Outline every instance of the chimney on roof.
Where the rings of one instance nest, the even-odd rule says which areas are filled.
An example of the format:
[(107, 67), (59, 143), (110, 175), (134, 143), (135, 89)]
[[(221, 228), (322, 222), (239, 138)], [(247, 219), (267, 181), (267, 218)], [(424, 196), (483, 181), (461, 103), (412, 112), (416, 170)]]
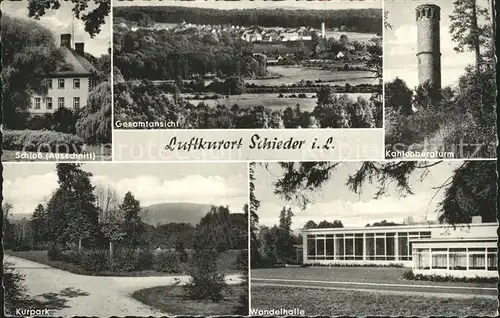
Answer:
[(68, 48), (69, 49), (71, 49), (71, 34), (61, 34), (60, 39), (60, 46), (62, 47), (64, 46)]
[(478, 224), (482, 223), (482, 217), (479, 215), (475, 216), (473, 216), (471, 222), (473, 224)]
[(75, 51), (81, 55), (83, 56), (84, 54), (84, 43), (82, 42), (77, 42), (79, 43), (75, 43)]

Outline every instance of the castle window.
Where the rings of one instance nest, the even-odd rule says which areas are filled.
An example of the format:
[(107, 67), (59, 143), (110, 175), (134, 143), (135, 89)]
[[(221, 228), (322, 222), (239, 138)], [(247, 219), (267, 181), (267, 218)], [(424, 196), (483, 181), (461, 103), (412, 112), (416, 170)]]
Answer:
[(75, 89), (79, 89), (80, 87), (80, 79), (76, 78), (77, 79), (73, 79), (73, 88)]
[(64, 89), (65, 87), (65, 79), (58, 79), (58, 89)]
[(47, 105), (47, 109), (51, 109), (53, 108), (53, 104), (52, 97), (47, 97), (46, 100)]
[(80, 105), (80, 98), (78, 97), (74, 97), (73, 100), (73, 108), (75, 109), (79, 109)]
[(35, 104), (34, 108), (36, 109), (40, 109), (41, 107), (41, 100), (38, 96), (36, 99), (35, 97)]
[(64, 97), (59, 97), (58, 100), (58, 108), (62, 108), (65, 107), (65, 101)]
[(47, 79), (47, 85), (48, 89), (52, 89), (53, 87), (52, 79)]

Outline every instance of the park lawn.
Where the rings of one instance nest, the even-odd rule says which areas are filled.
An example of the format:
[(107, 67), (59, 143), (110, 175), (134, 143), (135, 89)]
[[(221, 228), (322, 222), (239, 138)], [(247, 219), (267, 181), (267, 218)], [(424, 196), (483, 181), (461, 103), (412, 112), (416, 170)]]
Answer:
[(162, 286), (144, 289), (136, 291), (132, 294), (132, 298), (172, 316), (180, 315), (185, 316), (191, 316), (198, 315), (207, 317), (211, 316), (230, 315), (235, 314), (236, 308), (238, 306), (239, 298), (245, 291), (246, 287), (239, 285), (228, 285), (224, 293), (224, 299), (217, 303), (209, 301), (197, 301), (184, 298), (184, 291), (182, 286)]
[[(58, 261), (48, 260), (47, 250), (16, 251), (6, 250), (5, 254), (21, 258), (46, 265), (73, 273), (82, 275), (101, 276), (118, 276), (137, 277), (160, 276), (176, 276), (185, 274), (187, 270), (188, 264), (184, 263), (180, 264), (183, 273), (166, 273), (153, 270), (147, 270), (126, 272), (106, 271), (97, 273), (88, 271), (75, 264), (70, 263), (63, 261)], [(233, 267), (239, 251), (234, 250), (230, 250), (219, 255), (218, 264), (218, 269), (227, 274), (241, 273)]]
[(290, 310), (296, 309), (303, 310), (306, 316), (316, 315), (333, 316), (454, 316), (496, 316), (498, 305), (498, 299), (480, 297), (474, 298), (450, 298), (432, 297), (398, 294), (390, 294), (373, 292), (333, 290), (268, 286), (251, 286), (251, 310), (269, 310), (279, 308)]
[(327, 281), (350, 282), (371, 283), (421, 285), (461, 286), (474, 287), (496, 287), (496, 283), (472, 282), (436, 282), (409, 280), (402, 280), (402, 274), (411, 268), (386, 267), (334, 267), (318, 266), (316, 267), (290, 268), (277, 268), (251, 269), (251, 278), (289, 279), (319, 281)]

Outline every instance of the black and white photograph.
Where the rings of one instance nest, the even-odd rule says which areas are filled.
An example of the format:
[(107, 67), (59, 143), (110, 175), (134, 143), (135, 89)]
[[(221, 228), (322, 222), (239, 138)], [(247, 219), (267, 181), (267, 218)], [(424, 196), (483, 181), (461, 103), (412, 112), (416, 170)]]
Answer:
[(3, 161), (52, 161), (65, 160), (96, 161), (111, 160), (111, 118), (112, 114), (111, 95), (111, 32), (110, 1), (52, 1), (25, 0), (21, 1), (1, 1), (2, 17), (1, 21), (2, 35), (2, 135)]
[(172, 163), (168, 164), (62, 163), (7, 163), (3, 175), (3, 225), (5, 312), (7, 316), (97, 317), (128, 316), (199, 316), (248, 315), (249, 303), (248, 268), (248, 168), (246, 163)]
[(262, 316), (457, 316), (496, 316), (498, 308), (497, 287), (498, 280), (497, 191), (496, 161), (392, 161), (352, 162), (260, 162), (250, 164), (250, 240), (251, 314)]
[(114, 128), (119, 129), (243, 129), (267, 128), (271, 129), (322, 128), (382, 128), (382, 47), (383, 13), (381, 0), (359, 1), (341, 0), (325, 1), (137, 1), (115, 1), (113, 6)]
[(494, 0), (420, 1), (408, 1), (386, 0), (384, 4), (384, 98), (386, 158), (440, 159), (463, 158), (495, 158), (497, 142), (496, 111), (496, 96), (495, 19)]

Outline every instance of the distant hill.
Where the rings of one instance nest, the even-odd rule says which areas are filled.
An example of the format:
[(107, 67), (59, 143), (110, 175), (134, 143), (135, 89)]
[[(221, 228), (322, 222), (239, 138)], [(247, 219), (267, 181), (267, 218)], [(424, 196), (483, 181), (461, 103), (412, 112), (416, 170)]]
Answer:
[(206, 215), (206, 213), (210, 211), (211, 205), (206, 204), (184, 203), (161, 203), (149, 206), (143, 207), (140, 215), (145, 223), (152, 225), (171, 223), (188, 223), (194, 226), (194, 225), (198, 224), (202, 217)]

